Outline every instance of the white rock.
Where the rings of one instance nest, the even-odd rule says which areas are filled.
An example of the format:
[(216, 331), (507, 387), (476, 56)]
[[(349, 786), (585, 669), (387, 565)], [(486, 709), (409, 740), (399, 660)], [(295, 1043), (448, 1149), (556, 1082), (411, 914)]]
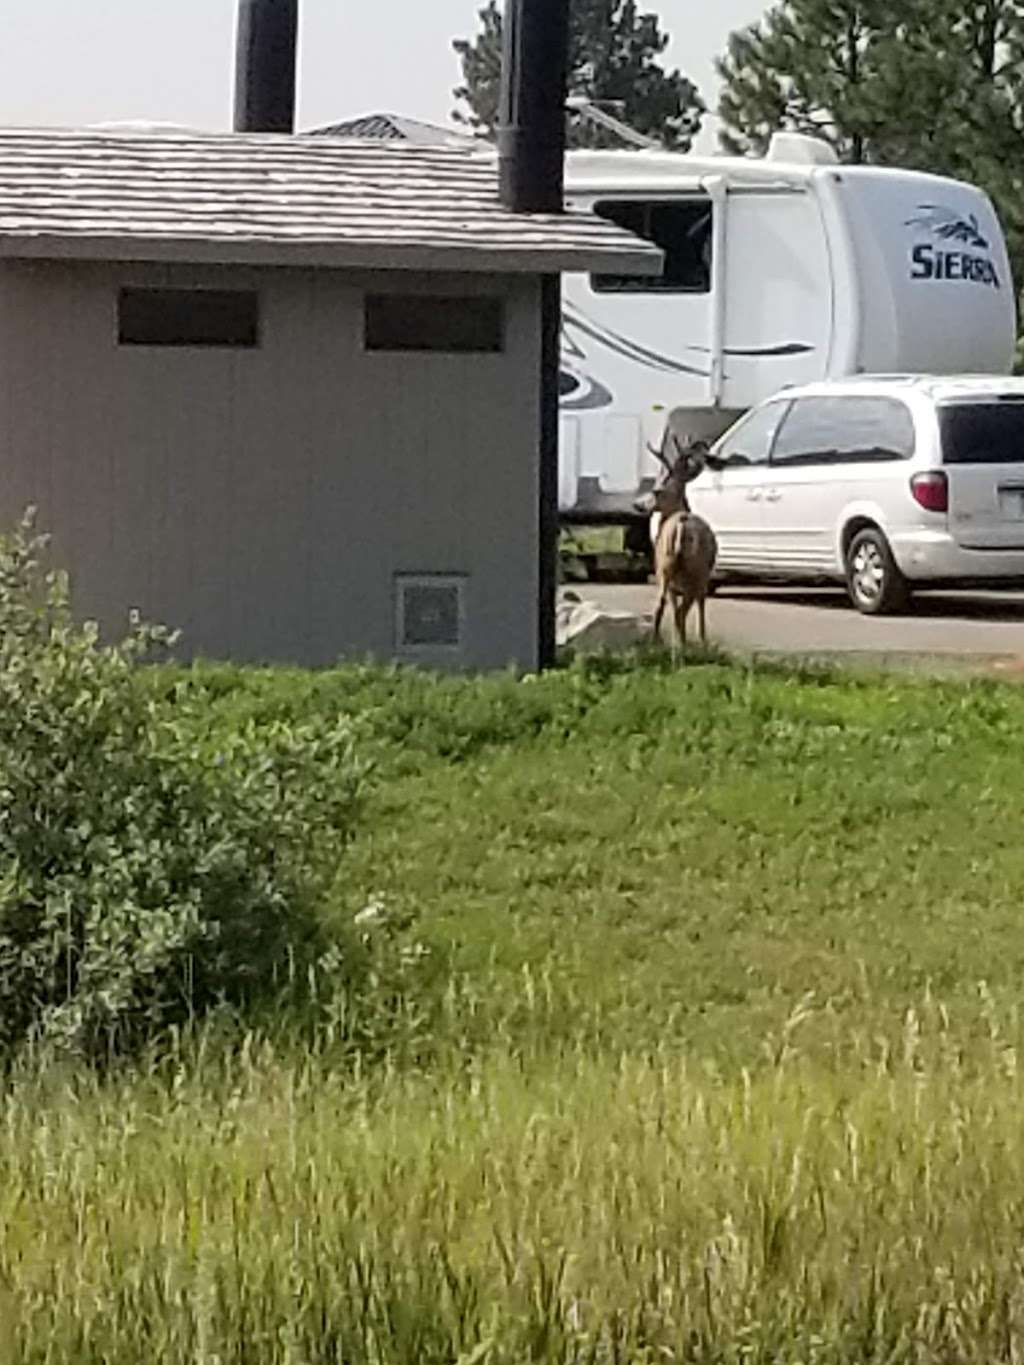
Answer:
[(633, 613), (602, 610), (592, 602), (562, 598), (556, 605), (556, 639), (559, 647), (569, 646), (578, 651), (628, 649), (646, 637), (649, 627), (644, 617)]

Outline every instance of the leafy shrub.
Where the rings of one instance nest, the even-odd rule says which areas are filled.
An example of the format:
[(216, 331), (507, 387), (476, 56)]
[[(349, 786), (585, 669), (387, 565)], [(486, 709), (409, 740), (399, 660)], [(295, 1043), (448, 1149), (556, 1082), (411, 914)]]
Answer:
[(201, 708), (155, 697), (139, 666), (172, 641), (167, 632), (133, 619), (126, 640), (102, 645), (95, 626), (74, 623), (65, 576), (41, 568), (45, 538), (34, 535), (31, 515), (0, 547), (0, 1048), (7, 1050), (32, 1038), (89, 1053), (136, 1044), (225, 1000), (243, 1003), (258, 994), (290, 952), (315, 938), (313, 912), (336, 869), (339, 849), (352, 825), (362, 776), (345, 721), (249, 722), (227, 737), (204, 735)]

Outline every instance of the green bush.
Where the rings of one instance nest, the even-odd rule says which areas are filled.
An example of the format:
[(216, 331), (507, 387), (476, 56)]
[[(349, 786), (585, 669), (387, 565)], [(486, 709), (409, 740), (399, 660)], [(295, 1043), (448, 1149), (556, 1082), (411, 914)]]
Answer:
[(314, 910), (336, 872), (339, 851), (352, 826), (362, 775), (352, 749), (350, 726), (343, 720), (249, 722), (227, 737), (208, 737), (193, 692), (188, 705), (176, 706), (174, 692), (157, 699), (139, 667), (172, 642), (168, 632), (133, 619), (126, 640), (103, 645), (94, 626), (75, 624), (65, 578), (41, 567), (45, 538), (34, 535), (31, 514), (0, 547), (0, 1048), (6, 1051), (32, 1040), (93, 1054), (132, 1047), (223, 1002), (251, 1002), (297, 948), (315, 944)]

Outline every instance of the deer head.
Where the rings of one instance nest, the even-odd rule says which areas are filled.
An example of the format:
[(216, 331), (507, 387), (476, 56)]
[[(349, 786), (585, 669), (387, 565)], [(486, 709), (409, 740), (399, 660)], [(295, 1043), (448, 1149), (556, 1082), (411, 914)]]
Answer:
[(649, 445), (649, 449), (661, 463), (665, 472), (660, 482), (650, 495), (637, 500), (636, 505), (639, 511), (648, 514), (656, 511), (665, 516), (680, 510), (688, 510), (686, 486), (698, 477), (705, 469), (710, 448), (707, 442), (702, 439), (687, 438), (683, 440), (671, 432), (667, 434), (665, 445), (671, 443), (676, 458), (670, 462), (663, 451)]

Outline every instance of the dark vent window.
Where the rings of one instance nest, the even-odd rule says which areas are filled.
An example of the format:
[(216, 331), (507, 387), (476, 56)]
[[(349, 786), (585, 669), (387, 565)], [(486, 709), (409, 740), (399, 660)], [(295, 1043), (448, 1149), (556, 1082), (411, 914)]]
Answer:
[(121, 345), (164, 347), (206, 347), (251, 348), (259, 346), (260, 318), (259, 295), (252, 291), (124, 288), (119, 294), (119, 341)]
[(617, 225), (654, 244), (666, 254), (663, 275), (646, 277), (601, 274), (590, 277), (593, 289), (600, 293), (710, 293), (712, 280), (712, 232), (713, 208), (709, 199), (677, 201), (610, 200), (596, 203), (593, 210), (598, 216)]
[(381, 352), (497, 353), (504, 350), (505, 315), (503, 299), (487, 296), (443, 297), (439, 296), (385, 294), (367, 296), (365, 302), (365, 342), (367, 350)]

